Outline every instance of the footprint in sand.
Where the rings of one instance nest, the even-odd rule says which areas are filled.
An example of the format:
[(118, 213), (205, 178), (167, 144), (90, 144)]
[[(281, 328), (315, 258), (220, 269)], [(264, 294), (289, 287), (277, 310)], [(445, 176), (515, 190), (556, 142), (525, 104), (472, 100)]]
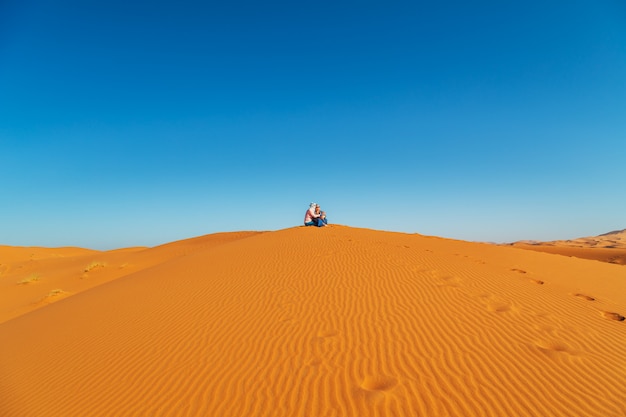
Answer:
[(561, 342), (555, 341), (547, 341), (539, 341), (535, 343), (535, 346), (543, 352), (547, 354), (560, 353), (575, 354), (569, 346)]
[(595, 298), (584, 294), (578, 293), (574, 294), (572, 294), (576, 297), (582, 298), (583, 299), (587, 301), (595, 301)]
[[(533, 278), (529, 279), (530, 282), (538, 285), (543, 285), (545, 282), (539, 279), (536, 279)], [(524, 270), (516, 268), (511, 268), (510, 271), (519, 273), (520, 274), (527, 274), (528, 272)]]
[(328, 353), (330, 348), (332, 347), (332, 343), (326, 341), (339, 335), (339, 332), (334, 330), (327, 330), (318, 332), (316, 336), (312, 338), (310, 342), (313, 353), (314, 351), (313, 357), (308, 363), (309, 366), (317, 366), (321, 365), (324, 361), (323, 357)]
[(431, 271), (431, 273), (436, 279), (440, 280), (436, 285), (443, 287), (447, 286), (448, 287), (459, 287), (461, 283), (461, 279), (455, 276), (447, 275), (448, 274), (443, 274), (435, 270)]
[(492, 301), (487, 304), (487, 310), (491, 312), (501, 313), (510, 311), (511, 309), (511, 305), (507, 303), (503, 302)]
[(430, 270), (428, 267), (422, 266), (412, 266), (410, 269), (410, 271), (417, 274), (430, 272)]
[(614, 312), (610, 312), (602, 311), (602, 314), (606, 319), (618, 321), (624, 321), (625, 319), (625, 317), (619, 314)]
[(455, 288), (460, 287), (460, 280), (454, 277), (442, 277), (443, 282), (442, 282), (438, 285), (442, 286), (446, 286)]
[(398, 384), (398, 380), (394, 377), (382, 375), (376, 376), (366, 376), (360, 385), (361, 388), (368, 391), (387, 391), (392, 389)]

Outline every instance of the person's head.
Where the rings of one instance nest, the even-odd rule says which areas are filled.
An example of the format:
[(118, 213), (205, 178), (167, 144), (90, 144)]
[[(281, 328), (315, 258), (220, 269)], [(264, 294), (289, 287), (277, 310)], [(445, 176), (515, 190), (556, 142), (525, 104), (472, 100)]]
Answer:
[(321, 206), (317, 205), (315, 207), (315, 212), (318, 213), (320, 212), (320, 207)]
[(309, 208), (313, 208), (314, 209), (317, 205), (316, 203), (312, 202), (311, 201)]

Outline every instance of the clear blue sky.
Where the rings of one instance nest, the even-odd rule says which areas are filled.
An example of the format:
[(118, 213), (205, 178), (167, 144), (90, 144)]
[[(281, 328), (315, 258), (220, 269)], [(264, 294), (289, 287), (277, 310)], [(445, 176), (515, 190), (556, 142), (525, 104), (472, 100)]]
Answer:
[(79, 246), (100, 249), (157, 244), (209, 233), (238, 230), (274, 230), (299, 225), (309, 202), (319, 202), (333, 223), (480, 241), (548, 240), (593, 235), (626, 227), (626, 4), (619, 0), (391, 2), (353, 1), (223, 1), (215, 2), (12, 0), (0, 2), (0, 244), (27, 246)]

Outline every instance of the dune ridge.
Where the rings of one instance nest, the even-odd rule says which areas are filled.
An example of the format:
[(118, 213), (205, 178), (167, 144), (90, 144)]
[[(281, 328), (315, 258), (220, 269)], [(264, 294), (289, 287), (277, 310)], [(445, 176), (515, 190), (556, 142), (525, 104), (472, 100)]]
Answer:
[(617, 230), (595, 236), (576, 238), (578, 239), (547, 241), (548, 242), (536, 241), (520, 241), (508, 244), (517, 248), (580, 258), (601, 261), (621, 265), (626, 265), (626, 229), (621, 230)]
[(621, 266), (500, 246), (340, 226), (319, 229), (301, 227), (254, 234), (207, 236), (162, 247), (125, 253), (128, 258), (146, 256), (140, 268), (0, 324), (0, 372), (0, 414), (8, 416), (202, 416), (413, 416), (417, 415), (476, 416), (626, 416), (626, 345), (626, 322), (618, 320), (626, 313), (626, 274)]
[[(261, 233), (261, 232), (242, 232), (219, 233), (172, 242), (151, 248), (140, 247), (126, 248), (104, 251), (76, 248), (52, 248), (0, 246), (0, 323), (67, 297), (141, 270), (155, 266), (197, 250), (210, 247)], [(52, 295), (56, 291), (62, 291)]]

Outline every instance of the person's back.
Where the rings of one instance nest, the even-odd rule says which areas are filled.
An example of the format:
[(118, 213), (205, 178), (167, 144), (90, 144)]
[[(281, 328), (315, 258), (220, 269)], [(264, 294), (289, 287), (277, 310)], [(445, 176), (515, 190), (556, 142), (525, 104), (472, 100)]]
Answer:
[(315, 210), (316, 205), (315, 203), (311, 203), (309, 207), (305, 213), (304, 222), (304, 226), (316, 225), (316, 224), (315, 220), (320, 216), (316, 215)]

